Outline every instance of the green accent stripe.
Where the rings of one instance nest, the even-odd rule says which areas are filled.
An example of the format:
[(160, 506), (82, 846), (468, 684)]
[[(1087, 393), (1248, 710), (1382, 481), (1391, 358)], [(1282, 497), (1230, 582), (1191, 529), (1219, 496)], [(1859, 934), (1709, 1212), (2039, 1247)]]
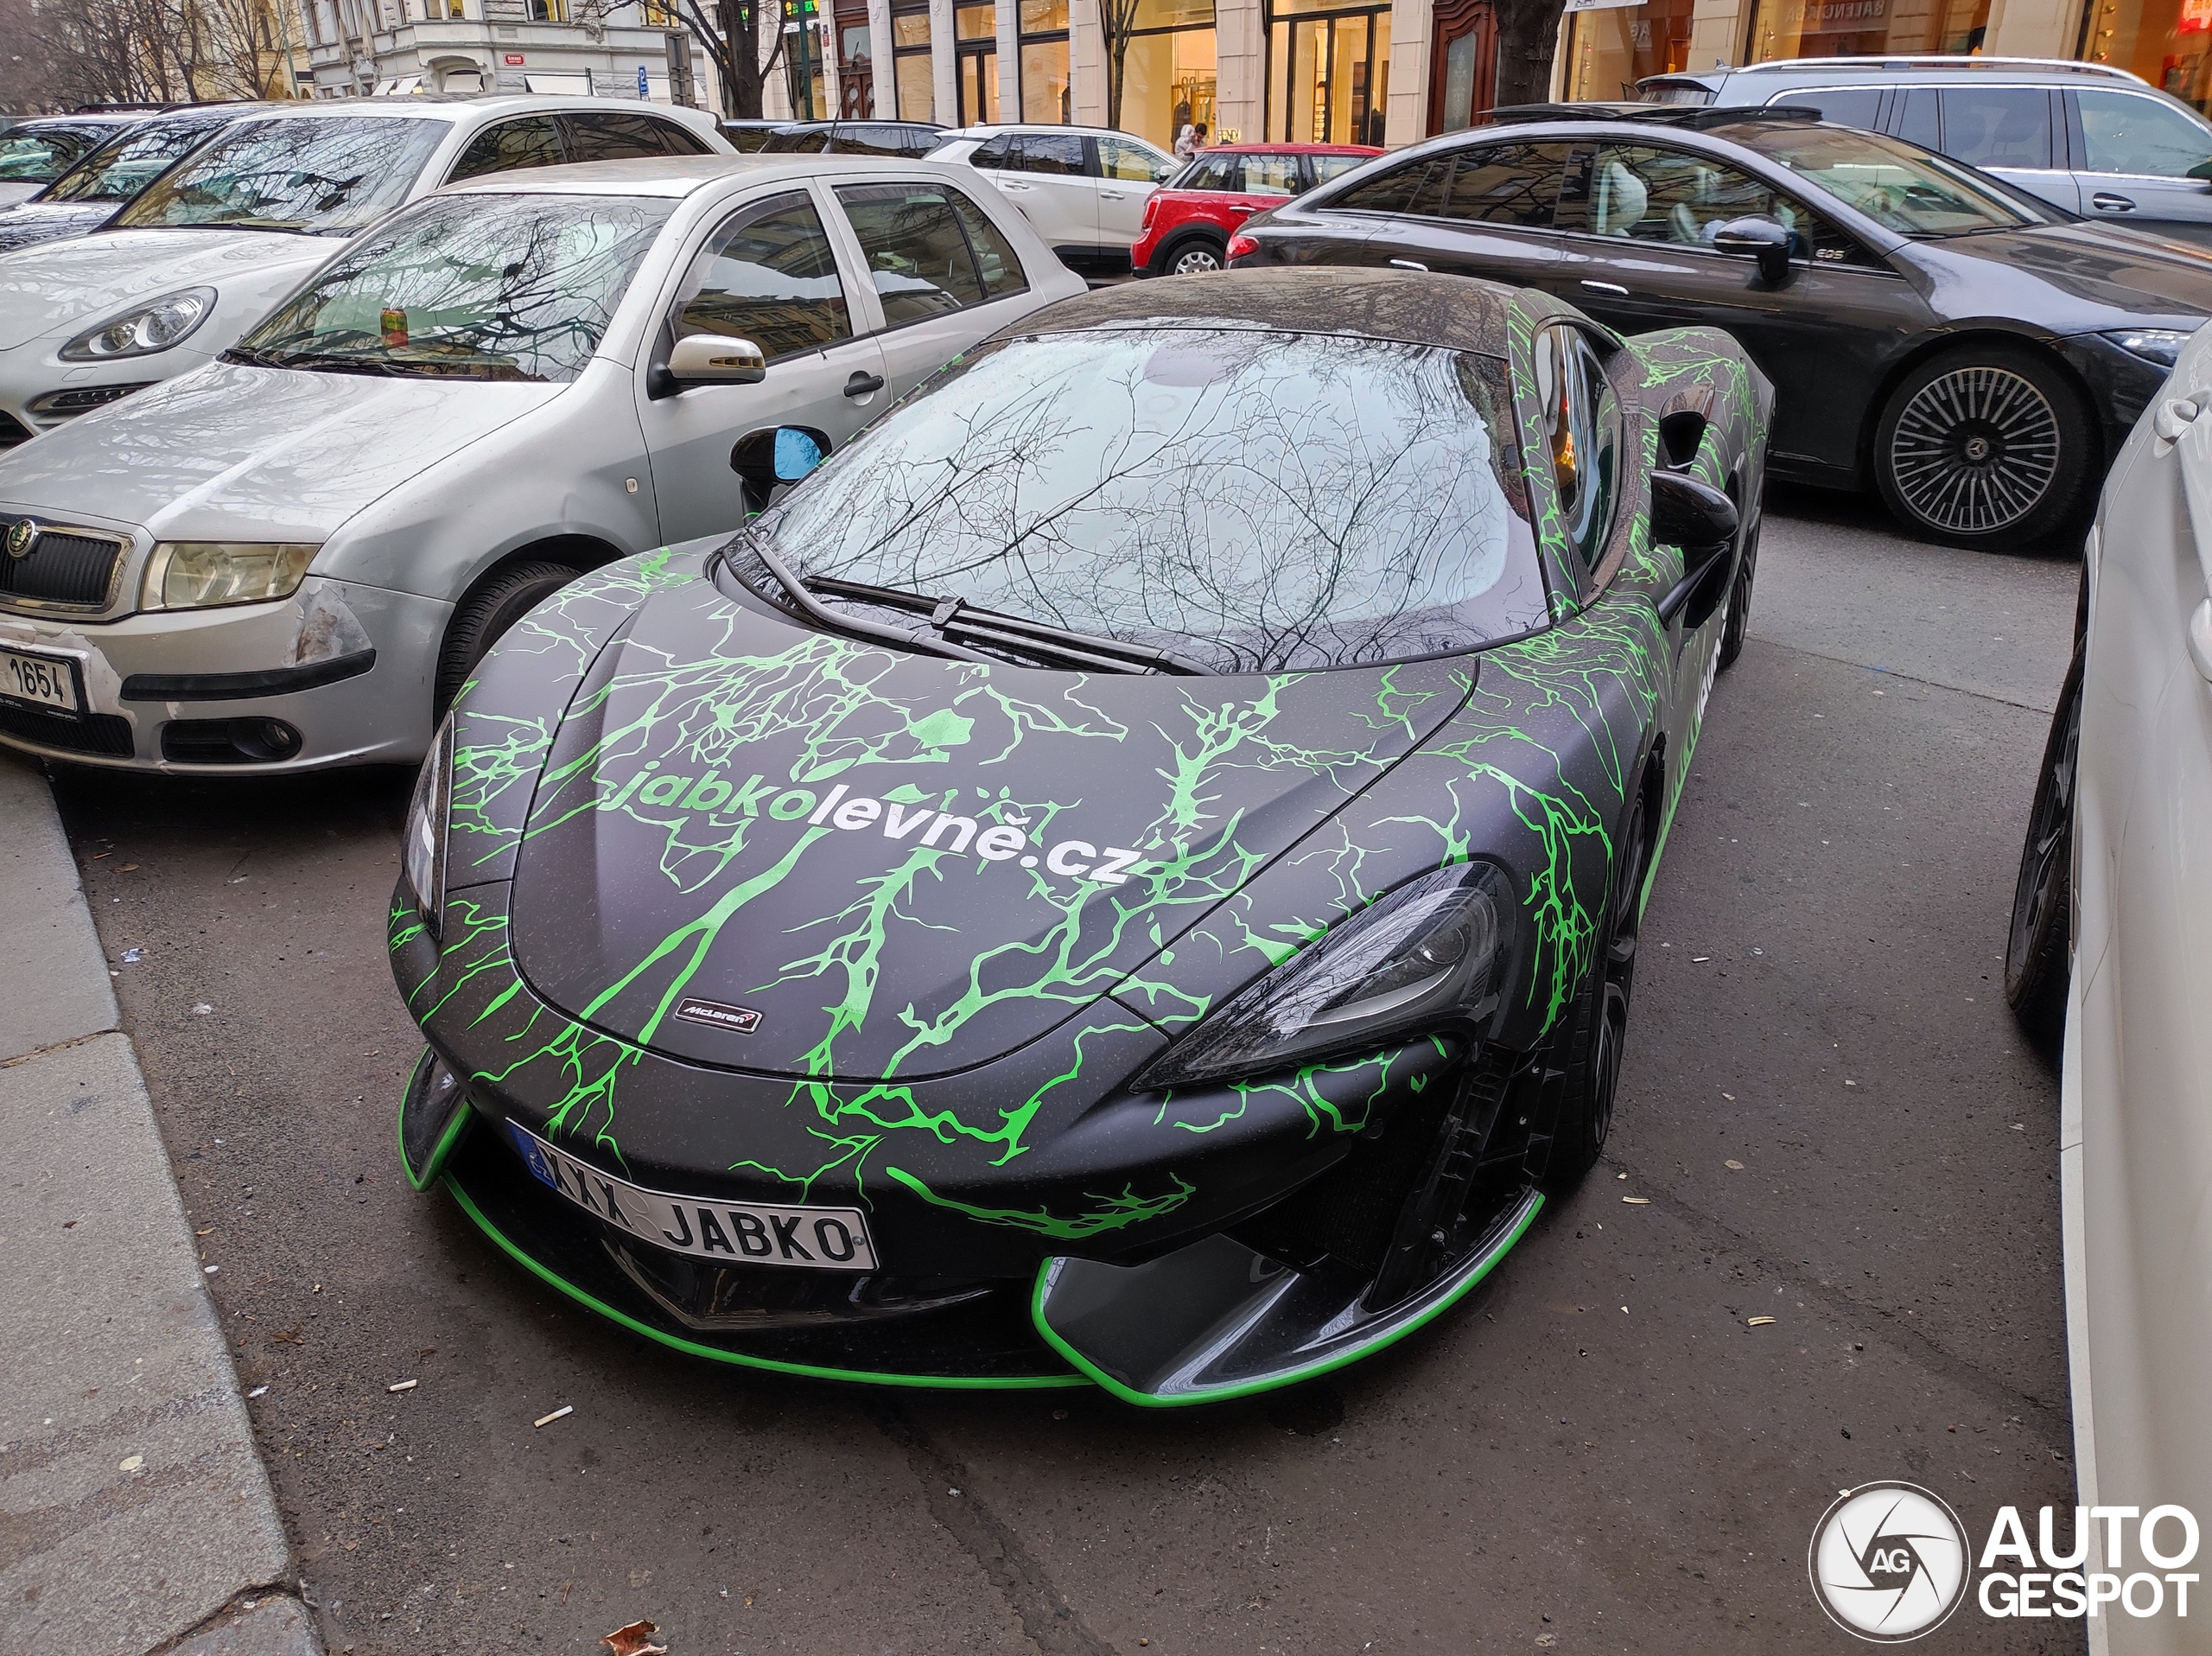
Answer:
[(1032, 1319), (1043, 1338), (1086, 1377), (1124, 1402), (1147, 1408), (1162, 1408), (1222, 1402), (1286, 1387), (1334, 1371), (1382, 1350), (1427, 1324), (1480, 1283), (1520, 1239), (1544, 1205), (1542, 1193), (1535, 1193), (1533, 1203), (1510, 1232), (1498, 1242), (1465, 1282), (1417, 1315), (1377, 1336), (1313, 1363), (1262, 1379), (1171, 1397), (1138, 1392), (1096, 1367), (1056, 1333), (1044, 1319), (1043, 1304), (1046, 1277), (1052, 1261), (1040, 1266), (1033, 1293)]
[(495, 1226), (457, 1183), (448, 1178), (446, 1188), (467, 1215), (507, 1254), (543, 1281), (594, 1312), (632, 1331), (686, 1354), (747, 1367), (813, 1379), (864, 1384), (943, 1390), (1025, 1390), (1066, 1388), (1087, 1384), (1081, 1375), (988, 1378), (913, 1376), (830, 1368), (742, 1354), (695, 1342), (652, 1327), (610, 1306), (582, 1288), (564, 1279), (525, 1252)]

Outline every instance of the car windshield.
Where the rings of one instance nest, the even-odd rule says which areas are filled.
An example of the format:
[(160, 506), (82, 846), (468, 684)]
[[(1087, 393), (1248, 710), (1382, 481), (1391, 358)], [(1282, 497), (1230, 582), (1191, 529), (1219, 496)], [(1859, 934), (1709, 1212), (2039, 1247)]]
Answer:
[[(785, 565), (800, 574), (897, 589), (1175, 653), (1222, 672), (1316, 668), (1458, 651), (1542, 627), (1548, 613), (1527, 509), (1503, 364), (1494, 358), (1401, 342), (1228, 327), (1105, 328), (1024, 339), (972, 353), (876, 424), (751, 527)], [(740, 541), (732, 568), (757, 591), (781, 602), (779, 585)], [(836, 600), (868, 621), (914, 629), (909, 610)]]
[(269, 366), (392, 375), (515, 381), (573, 380), (595, 349), (642, 255), (652, 244), (674, 203), (613, 197), (467, 194), (433, 198), (362, 239), (234, 347), (233, 357)]
[(106, 133), (105, 129), (86, 126), (19, 126), (0, 137), (0, 182), (49, 182), (57, 179), (86, 153)]
[(404, 199), (450, 126), (439, 119), (351, 116), (304, 116), (246, 121), (229, 129), (152, 185), (114, 220), (118, 227), (213, 226), (350, 235)]
[(1971, 167), (1881, 135), (1824, 125), (1775, 124), (1732, 133), (1745, 146), (1796, 173), (1896, 233), (1912, 238), (1942, 237), (2050, 222), (2016, 195), (2000, 193)]
[(86, 156), (46, 193), (45, 200), (73, 201), (128, 201), (138, 194), (152, 180), (221, 124), (218, 121), (155, 121), (115, 137)]

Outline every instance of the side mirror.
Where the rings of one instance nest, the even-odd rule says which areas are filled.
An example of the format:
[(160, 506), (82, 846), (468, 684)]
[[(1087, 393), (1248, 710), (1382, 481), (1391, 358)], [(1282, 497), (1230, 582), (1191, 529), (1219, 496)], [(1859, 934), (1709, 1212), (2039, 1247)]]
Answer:
[(798, 482), (818, 467), (830, 452), (830, 443), (826, 435), (808, 428), (781, 426), (758, 430), (740, 439), (731, 450), (730, 467), (745, 482), (756, 509), (765, 509), (777, 487)]
[(1787, 283), (1790, 273), (1790, 233), (1779, 221), (1754, 214), (1726, 222), (1715, 227), (1710, 245), (1723, 253), (1756, 258), (1762, 277), (1772, 286)]
[(759, 383), (766, 378), (765, 355), (760, 346), (750, 341), (709, 334), (694, 334), (677, 341), (670, 353), (667, 367), (668, 378), (679, 384), (702, 383)]
[(1653, 544), (1681, 547), (1685, 573), (1656, 605), (1660, 622), (1669, 625), (1678, 614), (1690, 630), (1704, 625), (1726, 596), (1732, 576), (1732, 553), (1739, 526), (1739, 514), (1730, 497), (1701, 481), (1681, 472), (1656, 471), (1651, 475), (1652, 505), (1650, 531)]

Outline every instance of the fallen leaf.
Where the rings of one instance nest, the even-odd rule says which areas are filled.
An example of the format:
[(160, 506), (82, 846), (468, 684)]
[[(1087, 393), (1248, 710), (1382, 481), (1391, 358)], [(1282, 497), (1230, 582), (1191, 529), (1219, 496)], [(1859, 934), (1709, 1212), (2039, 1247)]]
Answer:
[(124, 1459), (118, 1464), (118, 1470), (126, 1473), (137, 1472), (143, 1466), (143, 1456), (134, 1455)]
[(652, 1635), (658, 1631), (655, 1623), (648, 1620), (640, 1620), (602, 1636), (601, 1642), (610, 1646), (615, 1656), (666, 1656), (667, 1646), (652, 1641)]
[(121, 864), (118, 871), (134, 871), (140, 866), (134, 863)]
[(1778, 1320), (1771, 1315), (1757, 1315), (1747, 1319), (1746, 1328), (1754, 1328), (1775, 1324)]
[(302, 1345), (302, 1330), (303, 1325), (296, 1324), (289, 1330), (271, 1332), (268, 1337), (273, 1341)]
[(539, 1428), (573, 1413), (573, 1405), (563, 1405), (555, 1411), (536, 1419), (533, 1424), (535, 1428)]
[(1724, 1162), (1724, 1166), (1730, 1170), (1743, 1170), (1745, 1165), (1738, 1161), (1732, 1159), (1728, 1159)]
[(1623, 1197), (1622, 1201), (1624, 1204), (1632, 1205), (1649, 1205), (1649, 1199), (1645, 1197), (1630, 1195)]

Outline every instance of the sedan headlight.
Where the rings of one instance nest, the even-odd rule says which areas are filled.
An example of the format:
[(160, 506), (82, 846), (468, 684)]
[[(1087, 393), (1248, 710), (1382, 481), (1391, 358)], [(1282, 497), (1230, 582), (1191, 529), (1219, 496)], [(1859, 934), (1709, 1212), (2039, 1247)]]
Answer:
[(1156, 1091), (1265, 1073), (1347, 1048), (1379, 1047), (1393, 1036), (1450, 1030), (1470, 1034), (1495, 1012), (1511, 949), (1512, 920), (1517, 910), (1503, 873), (1491, 864), (1471, 863), (1434, 871), (1397, 889), (1339, 923), (1212, 1013), (1131, 1081), (1133, 1091)]
[(417, 779), (405, 820), (403, 839), (403, 875), (433, 936), (437, 936), (442, 905), (454, 738), (450, 715), (441, 723)]
[(90, 361), (149, 355), (169, 349), (191, 334), (213, 310), (217, 296), (213, 288), (195, 288), (171, 294), (115, 317), (72, 340), (58, 353), (64, 360)]
[(156, 545), (149, 560), (142, 583), (141, 608), (149, 611), (266, 602), (288, 596), (298, 588), (320, 546), (311, 544), (276, 543), (163, 543)]
[(2132, 329), (2106, 333), (2101, 336), (2133, 354), (2169, 370), (2174, 366), (2183, 347), (2192, 335), (2190, 331), (2170, 329)]

